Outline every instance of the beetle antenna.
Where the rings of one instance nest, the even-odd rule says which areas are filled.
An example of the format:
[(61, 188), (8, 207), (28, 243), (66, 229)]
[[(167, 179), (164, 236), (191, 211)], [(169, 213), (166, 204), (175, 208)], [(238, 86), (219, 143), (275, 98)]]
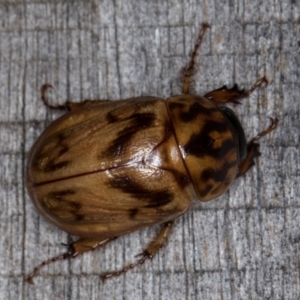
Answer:
[(63, 254), (56, 256), (44, 261), (33, 269), (33, 271), (26, 277), (25, 281), (26, 281), (31, 284), (34, 284), (33, 279), (33, 278), (39, 270), (43, 267), (59, 260), (63, 260), (67, 258), (72, 256), (72, 252), (70, 251)]
[(188, 94), (192, 75), (193, 75), (194, 68), (197, 52), (202, 42), (204, 34), (208, 27), (209, 29), (210, 27), (210, 25), (206, 23), (203, 23), (199, 33), (198, 38), (193, 50), (190, 61), (187, 68), (184, 69), (183, 83), (182, 88), (182, 93), (184, 94)]

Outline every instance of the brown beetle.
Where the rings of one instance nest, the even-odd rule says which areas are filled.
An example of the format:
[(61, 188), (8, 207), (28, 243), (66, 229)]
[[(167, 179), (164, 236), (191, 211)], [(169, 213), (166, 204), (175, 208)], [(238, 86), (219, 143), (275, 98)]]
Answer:
[(27, 187), (31, 198), (39, 213), (49, 222), (69, 233), (78, 235), (81, 239), (69, 245), (67, 252), (44, 262), (35, 268), (27, 278), (30, 283), (39, 269), (45, 265), (60, 259), (73, 258), (86, 251), (93, 250), (124, 234), (160, 223), (164, 225), (153, 242), (151, 242), (139, 260), (119, 271), (102, 275), (104, 279), (119, 275), (151, 258), (163, 244), (170, 232), (174, 220), (186, 211), (195, 197), (202, 201), (208, 201), (224, 193), (236, 178), (243, 175), (254, 163), (254, 158), (260, 155), (257, 140), (275, 129), (279, 119), (271, 119), (271, 125), (250, 141), (247, 146), (243, 128), (232, 110), (219, 104), (236, 103), (241, 99), (248, 96), (258, 87), (267, 82), (266, 78), (260, 78), (249, 91), (239, 90), (236, 84), (231, 90), (224, 86), (203, 96), (189, 94), (190, 81), (193, 73), (196, 55), (205, 31), (210, 25), (203, 24), (188, 66), (184, 71), (182, 94), (165, 100), (153, 97), (140, 97), (117, 101), (87, 100), (81, 103), (68, 102), (62, 106), (53, 106), (49, 104), (45, 95), (48, 85), (42, 86), (42, 99), (49, 108), (69, 109), (69, 111), (50, 125), (36, 141), (29, 154), (27, 172)]

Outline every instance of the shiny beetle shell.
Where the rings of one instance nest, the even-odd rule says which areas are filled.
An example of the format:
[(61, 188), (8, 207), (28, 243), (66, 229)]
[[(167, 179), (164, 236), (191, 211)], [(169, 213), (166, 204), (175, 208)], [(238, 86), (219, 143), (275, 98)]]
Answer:
[(165, 100), (154, 97), (140, 97), (117, 101), (87, 100), (82, 103), (67, 102), (65, 105), (56, 107), (49, 104), (45, 99), (44, 93), (49, 85), (42, 86), (42, 99), (49, 108), (68, 108), (69, 111), (52, 123), (40, 136), (29, 153), (26, 182), (31, 199), (41, 215), (49, 222), (69, 233), (78, 235), (81, 239), (70, 244), (66, 253), (47, 260), (38, 265), (26, 279), (30, 283), (40, 268), (59, 259), (72, 258), (82, 253), (99, 247), (124, 234), (155, 224), (164, 223), (163, 227), (152, 242), (147, 247), (138, 261), (125, 267), (120, 271), (112, 272), (102, 276), (103, 280), (121, 274), (151, 258), (163, 244), (169, 234), (175, 219), (186, 211), (195, 197), (204, 202), (213, 199), (224, 193), (236, 178), (245, 174), (250, 167), (254, 165), (254, 158), (260, 155), (257, 140), (270, 132), (276, 127), (278, 120), (272, 118), (272, 124), (264, 131), (260, 133), (247, 144), (242, 126), (232, 111), (224, 105), (228, 103), (237, 103), (267, 81), (264, 77), (260, 79), (247, 91), (239, 90), (236, 84), (231, 90), (224, 86), (201, 96), (189, 94), (190, 79), (193, 73), (196, 54), (208, 25), (203, 24), (188, 66), (183, 73), (182, 95), (175, 96)]
[(238, 160), (238, 137), (236, 129), (214, 103), (203, 97), (191, 95), (173, 97), (166, 100), (152, 97), (133, 98), (121, 101), (101, 102), (95, 101), (65, 114), (49, 126), (34, 144), (29, 156), (27, 172), (27, 186), (32, 200), (43, 217), (61, 229), (73, 234), (86, 237), (120, 235), (143, 227), (173, 219), (183, 213), (190, 205), (195, 190), (200, 200), (210, 200), (222, 194), (230, 185), (236, 176)]

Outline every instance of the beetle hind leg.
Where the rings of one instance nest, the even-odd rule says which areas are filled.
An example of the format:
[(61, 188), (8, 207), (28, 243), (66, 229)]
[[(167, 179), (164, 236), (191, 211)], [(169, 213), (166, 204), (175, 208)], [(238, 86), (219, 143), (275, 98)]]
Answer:
[(109, 242), (117, 238), (115, 237), (110, 237), (112, 238), (99, 239), (93, 238), (95, 239), (89, 238), (91, 239), (81, 239), (68, 245), (63, 244), (68, 248), (67, 252), (64, 253), (44, 261), (33, 269), (33, 270), (25, 279), (28, 283), (33, 284), (33, 278), (41, 268), (47, 265), (55, 262), (59, 260), (63, 260), (69, 258), (74, 258), (86, 251), (91, 251), (99, 247), (103, 246)]
[(169, 221), (164, 224), (164, 226), (159, 232), (155, 239), (148, 245), (147, 249), (142, 252), (143, 253), (136, 255), (142, 257), (135, 262), (124, 267), (122, 270), (111, 272), (101, 275), (101, 279), (104, 281), (107, 279), (121, 275), (134, 268), (137, 266), (142, 265), (145, 261), (153, 258), (153, 257), (156, 253), (162, 246), (169, 235), (173, 224), (173, 221)]
[(255, 164), (253, 159), (261, 155), (259, 151), (259, 143), (256, 142), (262, 137), (268, 134), (274, 130), (277, 126), (279, 121), (276, 117), (275, 119), (271, 118), (270, 117), (271, 123), (267, 129), (261, 132), (248, 143), (247, 148), (247, 153), (245, 159), (239, 163), (239, 172), (236, 177), (238, 177), (242, 176)]
[(216, 103), (231, 103), (240, 104), (239, 100), (243, 98), (247, 97), (258, 88), (262, 86), (263, 84), (267, 85), (269, 81), (265, 78), (267, 77), (263, 77), (256, 81), (256, 82), (249, 90), (239, 89), (237, 84), (236, 84), (230, 89), (228, 89), (226, 85), (218, 89), (211, 91), (204, 95), (204, 97), (215, 102)]
[[(92, 251), (99, 247), (103, 246), (118, 237), (109, 237), (111, 238), (99, 239), (100, 238), (81, 239), (69, 245), (66, 245), (68, 249), (67, 252), (46, 260), (34, 268), (32, 272), (26, 277), (26, 282), (33, 284), (33, 278), (41, 268), (47, 265), (59, 260), (63, 260), (69, 258), (74, 258), (83, 253), (88, 251)], [(156, 252), (160, 249), (167, 238), (171, 230), (174, 221), (170, 221), (165, 223), (163, 228), (159, 232), (155, 239), (148, 245), (147, 249), (140, 254), (141, 258), (135, 262), (125, 267), (121, 270), (104, 274), (101, 277), (103, 281), (112, 277), (118, 276), (139, 265), (141, 265), (147, 260), (152, 259)]]

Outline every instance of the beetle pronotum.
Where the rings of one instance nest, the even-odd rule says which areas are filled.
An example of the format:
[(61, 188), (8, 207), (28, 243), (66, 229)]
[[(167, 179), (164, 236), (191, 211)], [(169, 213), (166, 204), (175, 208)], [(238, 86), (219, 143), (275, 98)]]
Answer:
[(118, 271), (102, 275), (102, 280), (119, 275), (153, 257), (170, 233), (174, 220), (186, 211), (195, 197), (202, 201), (214, 199), (226, 191), (235, 179), (245, 174), (254, 163), (254, 158), (260, 155), (258, 140), (276, 128), (279, 119), (271, 119), (271, 125), (260, 133), (247, 144), (242, 126), (232, 110), (223, 105), (227, 103), (238, 103), (241, 98), (248, 97), (254, 90), (267, 82), (265, 77), (261, 78), (247, 91), (241, 90), (235, 85), (230, 90), (225, 86), (200, 96), (189, 93), (197, 51), (201, 43), (208, 24), (203, 24), (189, 62), (183, 73), (182, 94), (164, 100), (156, 97), (137, 97), (119, 101), (87, 100), (81, 103), (68, 102), (60, 106), (49, 105), (46, 92), (50, 85), (44, 85), (41, 91), (44, 104), (50, 108), (65, 109), (69, 111), (51, 124), (41, 135), (31, 149), (28, 160), (27, 175), (27, 187), (31, 198), (39, 213), (49, 222), (69, 233), (79, 236), (79, 240), (68, 245), (67, 252), (45, 261), (36, 267), (26, 278), (29, 283), (41, 267), (60, 259), (73, 258), (85, 252), (103, 246), (121, 235), (153, 225), (161, 223), (162, 227), (156, 237), (143, 252), (138, 260)]

